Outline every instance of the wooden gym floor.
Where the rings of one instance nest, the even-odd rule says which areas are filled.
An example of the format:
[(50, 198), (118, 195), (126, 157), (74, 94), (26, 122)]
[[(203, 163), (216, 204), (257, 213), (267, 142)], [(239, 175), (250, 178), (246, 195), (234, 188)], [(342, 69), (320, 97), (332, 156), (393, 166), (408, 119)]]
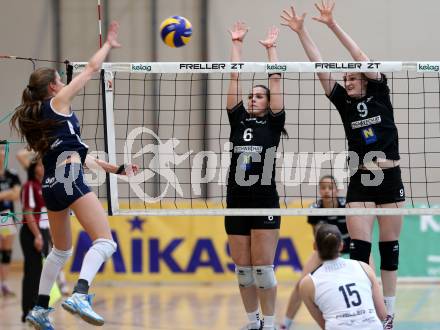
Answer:
[[(246, 323), (246, 319), (236, 286), (232, 283), (228, 284), (176, 284), (168, 285), (162, 284), (114, 283), (112, 284), (97, 284), (91, 290), (96, 294), (94, 307), (96, 311), (105, 317), (106, 321), (104, 328), (110, 330), (150, 329), (163, 330), (238, 329)], [(400, 283), (398, 289), (396, 330), (440, 330), (440, 284), (412, 284)], [(0, 330), (13, 330), (30, 329), (27, 325), (22, 324), (20, 320), (21, 314), (20, 296), (21, 284), (21, 274), (16, 270), (11, 273), (10, 285), (17, 293), (17, 297), (0, 297)], [(96, 328), (71, 315), (60, 307), (59, 301), (53, 316), (55, 329), (83, 330)], [(288, 283), (280, 283), (278, 294), (277, 309), (277, 315), (278, 321), (282, 319), (292, 284)], [(302, 306), (295, 323), (294, 330), (304, 330), (319, 329)]]

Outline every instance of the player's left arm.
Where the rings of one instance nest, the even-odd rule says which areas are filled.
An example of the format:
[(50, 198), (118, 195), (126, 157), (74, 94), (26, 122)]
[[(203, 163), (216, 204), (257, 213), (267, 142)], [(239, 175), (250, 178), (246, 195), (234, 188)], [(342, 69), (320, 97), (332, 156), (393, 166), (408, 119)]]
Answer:
[(310, 313), (314, 319), (322, 329), (325, 329), (325, 321), (323, 317), (321, 312), (314, 302), (315, 288), (312, 280), (309, 276), (305, 276), (301, 281), (299, 288), (301, 297)]
[[(313, 19), (326, 25), (336, 36), (342, 44), (349, 52), (355, 61), (362, 61), (366, 62), (370, 61), (369, 57), (364, 53), (358, 45), (341, 27), (336, 21), (333, 16), (333, 10), (335, 6), (335, 0), (323, 0), (321, 4), (315, 3), (315, 6), (319, 12), (321, 16), (313, 17)], [(367, 78), (372, 79), (381, 80), (381, 76), (380, 73), (374, 72), (366, 72), (365, 74)]]
[(387, 312), (381, 288), (380, 287), (375, 274), (372, 268), (367, 264), (363, 262), (359, 262), (361, 266), (364, 270), (370, 280), (372, 287), (372, 292), (373, 300), (378, 318), (383, 321), (387, 316)]
[[(283, 96), (281, 93), (281, 74), (277, 73), (269, 75), (270, 104), (271, 111), (275, 114), (281, 112), (284, 108)], [(272, 26), (269, 30), (266, 39), (258, 41), (266, 48), (269, 63), (270, 62), (278, 62), (278, 55), (276, 49), (276, 42), (278, 37), (279, 31), (278, 27)]]

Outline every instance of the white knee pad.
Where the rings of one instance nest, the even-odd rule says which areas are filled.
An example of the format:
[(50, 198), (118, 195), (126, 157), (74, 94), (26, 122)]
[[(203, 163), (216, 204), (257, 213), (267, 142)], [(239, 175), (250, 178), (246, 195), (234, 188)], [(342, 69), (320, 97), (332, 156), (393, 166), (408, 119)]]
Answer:
[(57, 248), (53, 247), (47, 258), (47, 261), (51, 261), (56, 264), (62, 267), (63, 267), (68, 260), (69, 258), (72, 254), (72, 248), (66, 251), (64, 250), (58, 250)]
[(235, 272), (237, 276), (239, 286), (243, 288), (246, 288), (254, 285), (255, 283), (252, 267), (250, 266), (236, 266), (235, 271)]
[(274, 266), (272, 265), (264, 265), (262, 266), (254, 266), (253, 269), (255, 281), (258, 288), (263, 289), (269, 289), (276, 286), (278, 284), (277, 283), (274, 272)]
[(104, 260), (105, 261), (110, 258), (117, 248), (117, 244), (112, 240), (106, 239), (98, 239), (93, 242), (93, 246), (91, 248), (100, 254)]

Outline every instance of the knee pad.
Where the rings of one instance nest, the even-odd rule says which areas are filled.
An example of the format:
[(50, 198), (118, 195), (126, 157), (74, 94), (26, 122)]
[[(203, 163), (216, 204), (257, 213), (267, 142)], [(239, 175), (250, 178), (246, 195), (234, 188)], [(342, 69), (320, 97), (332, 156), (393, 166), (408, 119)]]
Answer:
[(10, 264), (11, 262), (12, 251), (10, 250), (2, 250), (2, 252), (1, 250), (2, 254), (1, 263), (3, 264)]
[(243, 288), (252, 287), (255, 283), (255, 281), (252, 268), (251, 266), (236, 266), (235, 268), (235, 272), (237, 276), (239, 286)]
[(93, 246), (90, 248), (97, 252), (103, 257), (104, 261), (108, 260), (116, 250), (117, 249), (117, 245), (113, 240), (105, 239), (98, 239), (93, 242)]
[(394, 271), (398, 269), (399, 257), (399, 243), (396, 239), (396, 241), (393, 241), (379, 242), (379, 248), (381, 259), (381, 270)]
[(267, 265), (263, 266), (254, 266), (253, 269), (254, 276), (256, 284), (257, 287), (261, 289), (269, 289), (276, 286), (277, 284), (276, 277), (275, 279), (274, 266), (272, 265)]
[(369, 260), (371, 251), (371, 243), (366, 241), (354, 239), (350, 241), (350, 247), (349, 251), (350, 255), (350, 259), (361, 261), (366, 263), (369, 264)]
[(47, 261), (51, 261), (60, 266), (64, 266), (67, 261), (72, 254), (72, 248), (68, 250), (58, 250), (57, 248), (53, 247), (46, 260)]

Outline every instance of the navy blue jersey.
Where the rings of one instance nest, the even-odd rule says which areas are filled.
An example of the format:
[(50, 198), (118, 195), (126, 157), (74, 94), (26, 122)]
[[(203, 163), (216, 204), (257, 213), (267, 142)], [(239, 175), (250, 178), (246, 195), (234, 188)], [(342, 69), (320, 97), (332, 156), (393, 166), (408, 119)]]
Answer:
[(382, 75), (382, 80), (368, 79), (366, 94), (364, 97), (358, 99), (348, 96), (346, 90), (340, 84), (336, 83), (331, 93), (328, 97), (337, 109), (341, 117), (348, 142), (349, 151), (353, 151), (357, 153), (359, 157), (359, 162), (363, 164), (365, 154), (371, 151), (380, 151), (385, 153), (386, 159), (395, 160), (399, 160), (398, 133), (394, 120), (393, 109), (390, 98), (389, 89), (385, 75)]
[(80, 135), (80, 126), (79, 121), (75, 114), (72, 112), (68, 115), (60, 113), (53, 109), (51, 102), (53, 98), (43, 101), (41, 106), (42, 116), (42, 120), (53, 120), (58, 122), (58, 124), (54, 126), (50, 134), (53, 141), (50, 147), (43, 156), (43, 163), (45, 171), (52, 170), (56, 167), (57, 163), (66, 160), (66, 154), (63, 155), (63, 159), (57, 159), (64, 152), (70, 153), (77, 152), (81, 158), (82, 163), (84, 163), (88, 150), (88, 146), (82, 142)]
[[(239, 102), (232, 110), (227, 112), (231, 128), (229, 140), (233, 145), (230, 169), (228, 179), (228, 194), (237, 196), (262, 195), (278, 198), (275, 180), (276, 151), (280, 141), (280, 137), (285, 124), (285, 112), (283, 111), (275, 114), (270, 111), (263, 117), (254, 117), (249, 114), (244, 107), (243, 102)], [(237, 171), (241, 171), (238, 176), (236, 176)]]
[[(321, 224), (327, 224), (336, 225), (341, 233), (342, 234), (342, 238), (344, 242), (344, 246), (343, 253), (348, 253), (350, 244), (350, 239), (347, 228), (346, 223), (346, 217), (342, 215), (336, 215), (332, 216), (308, 216), (308, 223), (314, 226)], [(342, 197), (338, 197), (338, 208), (345, 208), (346, 202), (345, 198)], [(323, 202), (320, 198), (317, 202), (311, 205), (311, 208), (323, 208)]]
[[(5, 169), (3, 175), (0, 175), (0, 191), (10, 190), (11, 189), (15, 186), (20, 186), (20, 180), (17, 174), (11, 170)], [(0, 211), (11, 210), (9, 211), (14, 212), (14, 205), (13, 201), (5, 200), (0, 200)]]

